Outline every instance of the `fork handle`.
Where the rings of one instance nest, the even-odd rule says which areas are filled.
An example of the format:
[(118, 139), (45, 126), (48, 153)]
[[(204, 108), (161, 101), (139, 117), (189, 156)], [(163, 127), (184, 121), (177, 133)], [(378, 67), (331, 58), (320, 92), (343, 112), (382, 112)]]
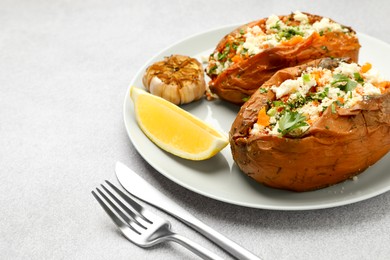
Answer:
[(183, 246), (203, 259), (208, 260), (223, 260), (223, 258), (219, 257), (219, 256), (200, 245), (185, 237), (178, 234), (172, 233), (171, 235), (166, 237), (166, 239), (177, 243)]
[[(156, 190), (149, 190), (148, 195), (152, 196), (147, 200), (143, 200), (148, 203), (149, 203), (174, 216), (210, 240), (228, 252), (237, 259), (244, 260), (261, 260), (260, 258), (241, 246), (229, 239), (206, 224), (191, 214), (186, 210), (167, 197), (163, 194)], [(158, 198), (157, 200), (153, 200), (153, 198)]]

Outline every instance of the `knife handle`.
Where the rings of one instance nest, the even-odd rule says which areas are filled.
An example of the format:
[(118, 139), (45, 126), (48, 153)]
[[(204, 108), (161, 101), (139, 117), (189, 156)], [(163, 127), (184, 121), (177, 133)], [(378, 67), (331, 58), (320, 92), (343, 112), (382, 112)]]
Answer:
[(164, 195), (165, 194), (160, 194), (160, 205), (154, 205), (167, 213), (172, 215), (184, 222), (186, 224), (194, 229), (216, 244), (236, 258), (241, 260), (260, 260), (260, 258), (255, 255), (233, 241), (229, 239), (223, 235), (196, 218), (194, 216)]

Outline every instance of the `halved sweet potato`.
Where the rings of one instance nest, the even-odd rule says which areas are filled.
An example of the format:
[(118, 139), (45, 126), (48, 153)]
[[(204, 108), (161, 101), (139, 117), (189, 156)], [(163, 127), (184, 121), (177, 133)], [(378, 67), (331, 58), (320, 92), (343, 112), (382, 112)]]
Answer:
[[(239, 27), (224, 37), (219, 43), (209, 59), (209, 65), (206, 71), (211, 80), (209, 84), (210, 90), (221, 98), (235, 104), (242, 104), (247, 98), (276, 72), (283, 68), (290, 67), (323, 57), (348, 57), (357, 63), (360, 45), (354, 30), (338, 24), (332, 20), (316, 15), (296, 12), (289, 15), (279, 16), (281, 23), (276, 22), (272, 27), (268, 21), (271, 17), (252, 22)], [(253, 35), (269, 37), (261, 40), (254, 38), (248, 44), (248, 29)], [(302, 22), (302, 16), (308, 18)], [(246, 44), (248, 48), (241, 47)]]
[[(307, 191), (326, 187), (341, 182), (358, 174), (376, 162), (390, 150), (390, 81), (375, 82), (375, 90), (371, 83), (364, 83), (368, 80), (363, 72), (353, 72), (352, 79), (339, 80), (343, 78), (341, 73), (335, 73), (335, 68), (341, 64), (339, 60), (324, 58), (291, 68), (287, 68), (279, 71), (265, 83), (251, 97), (241, 108), (230, 130), (230, 141), (233, 158), (242, 171), (257, 181), (271, 187), (295, 191)], [(269, 112), (274, 105), (283, 101), (287, 105), (283, 107), (276, 107), (283, 113), (279, 118), (279, 124), (284, 113), (294, 113), (295, 105), (287, 99), (289, 94), (276, 98), (277, 89), (284, 82), (291, 83), (299, 77), (308, 77), (313, 74), (316, 81), (321, 83), (321, 78), (315, 78), (315, 71), (310, 74), (312, 68), (327, 68), (334, 72), (331, 82), (329, 86), (336, 86), (345, 90), (345, 97), (358, 96), (357, 92), (362, 91), (362, 99), (356, 102), (350, 107), (343, 106), (340, 96), (321, 112), (314, 122), (302, 124), (303, 131), (295, 135), (283, 132), (281, 127), (272, 132), (270, 126), (259, 126), (264, 130), (257, 131), (253, 130), (256, 124), (262, 124), (263, 120), (259, 121), (259, 111), (264, 109)], [(316, 101), (314, 97), (321, 97), (315, 91), (318, 85), (313, 84), (305, 98), (311, 102), (325, 102), (325, 95)], [(375, 95), (364, 95), (364, 86), (371, 91), (376, 90)], [(363, 66), (359, 66), (360, 71), (368, 70)], [(300, 115), (308, 119), (304, 122), (309, 122), (308, 116)]]

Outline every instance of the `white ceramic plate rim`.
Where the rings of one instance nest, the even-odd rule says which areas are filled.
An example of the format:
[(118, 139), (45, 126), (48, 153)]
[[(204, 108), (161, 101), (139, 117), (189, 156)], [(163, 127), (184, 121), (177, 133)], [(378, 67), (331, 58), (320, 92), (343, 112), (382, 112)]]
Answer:
[[(201, 57), (209, 54), (221, 38), (239, 25), (229, 25), (191, 36), (168, 47), (149, 60), (137, 73), (131, 82), (124, 99), (123, 112), (125, 126), (129, 137), (134, 146), (141, 156), (154, 168), (169, 179), (186, 188), (204, 196), (228, 203), (253, 208), (280, 210), (305, 210), (320, 209), (341, 206), (365, 200), (381, 194), (390, 190), (390, 174), (387, 174), (390, 168), (389, 154), (358, 177), (357, 181), (350, 180), (327, 188), (311, 192), (299, 193), (273, 189), (261, 185), (252, 180), (239, 171), (231, 156), (229, 147), (225, 148), (220, 154), (206, 161), (196, 162), (185, 160), (174, 156), (163, 151), (153, 144), (140, 130), (135, 120), (132, 101), (129, 97), (130, 86), (136, 86), (142, 88), (142, 76), (145, 70), (151, 63), (171, 54), (180, 54), (192, 56), (201, 59)], [(228, 132), (232, 121), (238, 108), (233, 105), (227, 104), (222, 101), (214, 101), (210, 102), (203, 100), (182, 107), (223, 131)], [(388, 79), (390, 78), (390, 70), (387, 65), (390, 58), (390, 45), (375, 38), (359, 33), (357, 33), (362, 46), (359, 63), (370, 62)], [(225, 119), (224, 114), (229, 115), (229, 120)]]

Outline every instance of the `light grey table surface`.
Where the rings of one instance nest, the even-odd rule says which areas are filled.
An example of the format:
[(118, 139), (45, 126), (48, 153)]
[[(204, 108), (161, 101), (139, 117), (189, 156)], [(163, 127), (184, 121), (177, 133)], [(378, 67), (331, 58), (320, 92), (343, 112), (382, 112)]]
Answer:
[[(122, 118), (122, 105), (128, 85), (141, 66), (162, 49), (188, 36), (228, 24), (240, 24), (275, 14), (285, 14), (298, 10), (319, 14), (351, 26), (357, 31), (374, 37), (385, 42), (390, 43), (390, 2), (386, 0), (378, 1), (264, 1), (213, 1), (209, 0), (187, 1), (116, 0), (110, 1), (88, 1), (2, 0), (0, 6), (0, 259), (197, 259), (194, 255), (176, 244), (163, 244), (147, 250), (135, 246), (122, 237), (113, 224), (91, 195), (91, 190), (107, 178), (115, 182), (114, 165), (119, 160), (135, 169), (138, 173), (195, 216), (264, 259), (390, 259), (390, 192), (361, 202), (336, 208), (305, 211), (276, 211), (240, 207), (208, 198), (186, 189), (162, 176), (144, 161), (128, 138)], [(216, 246), (172, 217), (151, 209), (171, 221), (175, 230), (203, 245), (227, 259), (232, 259)]]

